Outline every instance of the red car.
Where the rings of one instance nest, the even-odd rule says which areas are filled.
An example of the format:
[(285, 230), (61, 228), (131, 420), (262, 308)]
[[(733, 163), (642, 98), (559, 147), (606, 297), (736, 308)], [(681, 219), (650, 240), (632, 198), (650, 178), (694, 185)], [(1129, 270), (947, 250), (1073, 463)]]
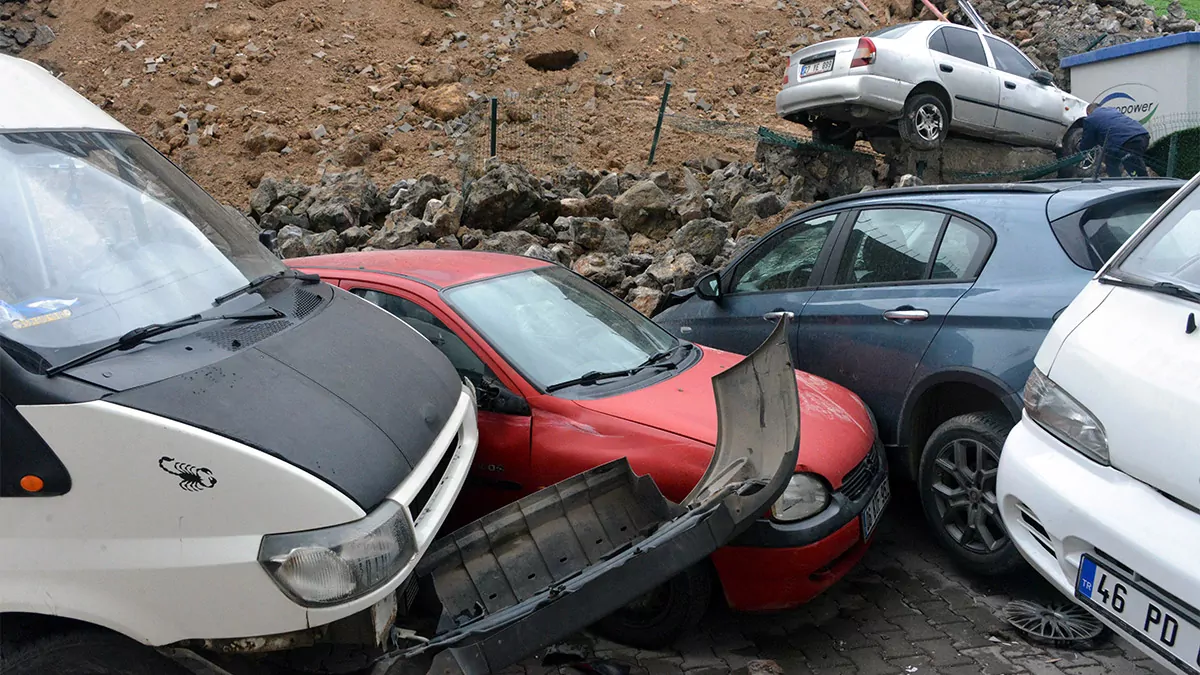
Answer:
[[(480, 442), (467, 499), (460, 499), (455, 524), (464, 523), (530, 493), (618, 457), (626, 457), (637, 474), (650, 474), (667, 497), (679, 502), (700, 479), (715, 448), (717, 423), (712, 377), (744, 357), (678, 340), (599, 286), (560, 266), (527, 257), (465, 251), (410, 250), (351, 253), (287, 260), (292, 267), (308, 271), (391, 312), (433, 342), (478, 389)], [(597, 631), (626, 644), (647, 647), (666, 645), (700, 620), (716, 588), (735, 611), (784, 610), (807, 602), (846, 574), (864, 554), (889, 495), (886, 461), (869, 411), (855, 394), (826, 380), (797, 371), (801, 416), (801, 440), (796, 474), (782, 497), (731, 545), (596, 626)]]

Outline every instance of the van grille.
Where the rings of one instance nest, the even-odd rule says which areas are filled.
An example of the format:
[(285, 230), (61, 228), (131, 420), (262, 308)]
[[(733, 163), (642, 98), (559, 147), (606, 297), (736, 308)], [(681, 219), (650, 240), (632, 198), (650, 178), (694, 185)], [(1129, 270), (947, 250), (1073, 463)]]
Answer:
[(456, 435), (447, 448), (435, 469), (409, 505), (409, 510), (414, 522), (419, 521), (426, 506), (443, 479), (459, 446), (460, 436)]
[(882, 451), (881, 444), (876, 440), (867, 456), (844, 477), (840, 492), (852, 501), (856, 501), (867, 492), (882, 468)]

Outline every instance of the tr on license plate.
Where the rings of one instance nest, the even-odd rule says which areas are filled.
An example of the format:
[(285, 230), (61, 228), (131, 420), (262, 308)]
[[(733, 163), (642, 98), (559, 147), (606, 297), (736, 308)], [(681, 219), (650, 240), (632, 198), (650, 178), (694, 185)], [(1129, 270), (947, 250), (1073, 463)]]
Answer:
[(861, 516), (861, 527), (864, 540), (869, 538), (879, 521), (883, 511), (890, 499), (890, 488), (889, 481), (885, 479), (869, 501)]
[(800, 69), (800, 77), (804, 77), (831, 71), (835, 60), (831, 58), (826, 60), (814, 63), (802, 65)]
[(1075, 590), (1076, 596), (1088, 606), (1125, 627), (1126, 632), (1186, 672), (1200, 674), (1200, 621), (1195, 610), (1175, 601), (1164, 600), (1162, 593), (1152, 590), (1148, 585), (1133, 581), (1123, 572), (1115, 571), (1104, 563), (1084, 554), (1082, 559)]

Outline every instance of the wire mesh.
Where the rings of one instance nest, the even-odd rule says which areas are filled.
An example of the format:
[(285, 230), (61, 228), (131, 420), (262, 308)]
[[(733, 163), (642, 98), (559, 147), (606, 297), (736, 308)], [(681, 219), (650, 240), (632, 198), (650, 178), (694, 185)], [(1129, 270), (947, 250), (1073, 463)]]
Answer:
[(460, 153), (460, 168), (465, 184), (482, 175), (495, 147), (496, 161), (521, 165), (536, 175), (550, 173), (575, 162), (582, 140), (564, 88), (552, 87), (520, 91), (509, 90), (495, 97), (494, 120), (492, 99), (486, 96), (475, 103), (469, 113), (469, 130), (464, 135), (463, 149)]

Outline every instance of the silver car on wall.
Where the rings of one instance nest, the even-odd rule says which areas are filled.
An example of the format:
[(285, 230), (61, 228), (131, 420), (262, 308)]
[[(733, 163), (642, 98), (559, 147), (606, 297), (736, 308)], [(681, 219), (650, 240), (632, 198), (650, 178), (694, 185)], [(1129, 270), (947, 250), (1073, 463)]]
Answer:
[(915, 149), (928, 150), (940, 147), (950, 132), (1018, 145), (1055, 149), (1076, 147), (1087, 102), (1057, 88), (1050, 73), (1040, 68), (1011, 43), (977, 29), (939, 21), (918, 21), (885, 28), (862, 37), (835, 39), (809, 46), (792, 54), (775, 104), (778, 116), (811, 127), (816, 141), (849, 148), (861, 134), (866, 137), (895, 130)]

